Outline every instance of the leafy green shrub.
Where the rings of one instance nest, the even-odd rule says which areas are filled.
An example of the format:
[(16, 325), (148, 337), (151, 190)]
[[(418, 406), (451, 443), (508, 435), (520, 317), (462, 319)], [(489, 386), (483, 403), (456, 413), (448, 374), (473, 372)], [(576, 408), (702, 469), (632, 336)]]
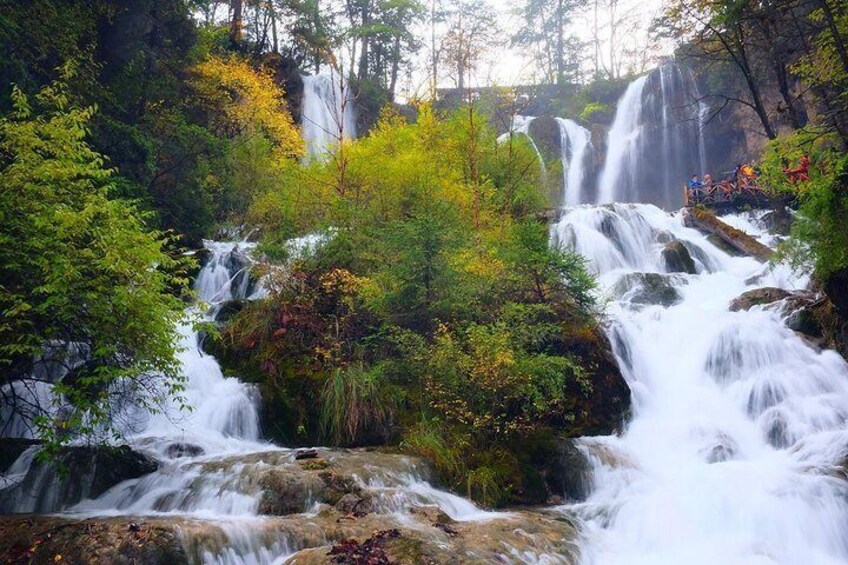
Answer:
[(580, 113), (579, 117), (582, 122), (587, 124), (596, 123), (606, 123), (611, 122), (614, 112), (614, 107), (609, 105), (604, 104), (597, 102), (591, 102), (586, 105)]
[[(53, 83), (32, 99), (15, 87), (12, 111), (0, 120), (0, 175), (4, 179), (0, 197), (0, 292), (0, 384), (4, 385), (31, 374), (48, 345), (52, 362), (65, 362), (82, 350), (86, 358), (84, 366), (53, 386), (63, 415), (54, 422), (24, 401), (4, 407), (16, 413), (45, 440), (50, 454), (73, 437), (69, 429), (82, 436), (98, 437), (104, 427), (111, 432), (112, 406), (133, 401), (153, 410), (165, 396), (180, 398), (184, 386), (176, 357), (176, 324), (183, 316), (183, 304), (178, 295), (186, 289), (189, 261), (169, 255), (171, 241), (162, 233), (148, 229), (149, 218), (130, 202), (110, 197), (115, 191), (114, 172), (104, 167), (104, 158), (90, 147), (86, 139), (94, 109), (71, 106), (65, 83)], [(151, 399), (135, 393), (158, 388), (162, 392)], [(113, 385), (120, 381), (126, 384), (119, 392)]]

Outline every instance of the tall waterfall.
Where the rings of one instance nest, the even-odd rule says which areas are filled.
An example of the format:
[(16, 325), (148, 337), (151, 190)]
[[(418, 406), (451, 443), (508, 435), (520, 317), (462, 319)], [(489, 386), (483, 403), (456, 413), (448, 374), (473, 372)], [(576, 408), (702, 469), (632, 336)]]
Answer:
[(592, 165), (594, 148), (591, 139), (591, 132), (572, 120), (556, 117), (560, 132), (561, 161), (563, 168), (563, 201), (567, 206), (571, 206), (587, 202), (585, 191), (585, 186), (587, 179), (587, 164)]
[(319, 158), (332, 149), (343, 139), (353, 139), (356, 135), (356, 127), (352, 96), (347, 86), (343, 87), (336, 73), (325, 75), (303, 76), (304, 92), (302, 103), (301, 120), (302, 131), (307, 147), (307, 154), (309, 159)]
[[(756, 307), (748, 311), (730, 312), (727, 304), (738, 295), (757, 286), (804, 287), (807, 280), (796, 280), (780, 266), (771, 271), (751, 258), (730, 257), (712, 245), (701, 233), (683, 226), (680, 213), (667, 214), (652, 205), (618, 205), (572, 208), (552, 230), (554, 242), (577, 249), (589, 259), (591, 269), (599, 274), (603, 295), (613, 297), (608, 332), (633, 394), (633, 419), (622, 436), (582, 439), (582, 448), (593, 463), (592, 491), (586, 502), (562, 507), (560, 511), (583, 520), (582, 562), (600, 565), (676, 564), (835, 564), (848, 562), (848, 489), (843, 466), (848, 446), (848, 364), (833, 351), (820, 351), (787, 328), (778, 308)], [(669, 273), (661, 254), (665, 245), (677, 239), (693, 257), (697, 274)], [(754, 218), (738, 216), (727, 220), (767, 241)]]
[(709, 164), (706, 145), (703, 133), (709, 108), (701, 98), (693, 73), (670, 61), (648, 75), (636, 79), (628, 87), (618, 103), (614, 121), (609, 132), (607, 155), (600, 181), (598, 203), (619, 202), (640, 202), (651, 203), (672, 210), (682, 205), (682, 186), (692, 174), (702, 175)]

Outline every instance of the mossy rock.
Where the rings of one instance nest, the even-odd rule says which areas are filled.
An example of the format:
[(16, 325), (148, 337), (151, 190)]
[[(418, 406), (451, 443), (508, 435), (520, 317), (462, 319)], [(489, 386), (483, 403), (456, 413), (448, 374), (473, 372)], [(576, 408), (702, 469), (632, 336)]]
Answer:
[(79, 565), (187, 565), (189, 562), (174, 526), (170, 524), (150, 523), (142, 520), (134, 521), (128, 518), (75, 520), (62, 517), (18, 515), (0, 517), (0, 562), (10, 564), (53, 565), (60, 563)]
[(771, 287), (765, 287), (745, 292), (731, 302), (729, 309), (734, 312), (739, 311), (746, 311), (755, 306), (770, 304), (786, 298), (790, 296), (789, 292), (779, 288)]

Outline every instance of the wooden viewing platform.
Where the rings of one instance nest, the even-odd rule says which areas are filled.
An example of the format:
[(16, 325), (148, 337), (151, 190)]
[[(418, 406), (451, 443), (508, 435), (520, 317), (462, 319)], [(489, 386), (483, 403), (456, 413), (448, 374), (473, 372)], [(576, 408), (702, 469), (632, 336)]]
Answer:
[(707, 184), (694, 188), (684, 185), (683, 189), (684, 207), (701, 206), (719, 211), (739, 209), (744, 207), (757, 208), (770, 208), (783, 199), (770, 196), (760, 186), (756, 178), (746, 177), (741, 177), (737, 182), (723, 181)]

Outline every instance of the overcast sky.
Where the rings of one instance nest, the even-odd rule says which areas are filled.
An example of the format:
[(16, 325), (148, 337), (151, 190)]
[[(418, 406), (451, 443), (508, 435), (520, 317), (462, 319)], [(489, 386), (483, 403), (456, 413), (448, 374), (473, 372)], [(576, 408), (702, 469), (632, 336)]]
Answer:
[[(508, 40), (525, 22), (516, 12), (517, 0), (488, 0), (498, 11), (505, 41), (505, 45), (496, 49), (482, 60), (473, 74), (471, 83), (475, 85), (497, 85), (504, 86), (533, 83), (539, 80), (531, 57), (521, 50), (510, 46)], [(635, 62), (647, 61), (648, 67), (652, 66), (656, 55), (667, 55), (670, 50), (666, 45), (657, 52), (646, 54), (644, 47), (647, 40), (650, 22), (661, 10), (663, 0), (619, 0), (618, 14), (630, 14), (631, 30), (621, 36), (622, 48), (629, 48), (639, 54), (633, 57)], [(415, 69), (402, 86), (406, 94), (427, 92), (429, 77), (429, 40), (416, 59)], [(593, 2), (586, 0), (584, 14), (575, 18), (568, 31), (587, 42), (591, 39)], [(449, 69), (445, 68), (439, 81), (439, 87), (455, 87), (453, 79), (448, 74)], [(603, 60), (607, 61), (608, 43), (605, 38), (601, 48)], [(429, 28), (425, 24), (419, 32), (421, 38), (429, 38)], [(601, 32), (603, 38), (607, 37), (608, 29)]]

